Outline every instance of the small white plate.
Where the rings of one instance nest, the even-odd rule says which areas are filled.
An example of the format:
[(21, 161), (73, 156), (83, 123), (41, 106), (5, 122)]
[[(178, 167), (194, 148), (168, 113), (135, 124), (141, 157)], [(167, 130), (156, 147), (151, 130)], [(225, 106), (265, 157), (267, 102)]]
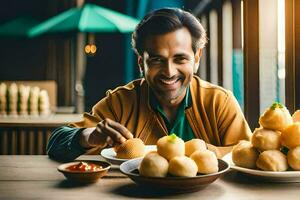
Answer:
[[(112, 164), (114, 164), (119, 165), (128, 160), (130, 159), (124, 159), (116, 158), (116, 153), (113, 148), (105, 148), (107, 149), (103, 149), (100, 154), (101, 154), (102, 157)], [(146, 145), (146, 153), (150, 151), (152, 151), (156, 150), (156, 145)]]
[(222, 159), (228, 163), (229, 163), (230, 167), (231, 168), (238, 171), (248, 175), (250, 175), (256, 178), (260, 178), (259, 179), (271, 182), (300, 182), (300, 171), (290, 171), (278, 172), (266, 171), (251, 169), (240, 167), (235, 165), (232, 160), (232, 153), (228, 153), (230, 154), (225, 155)]

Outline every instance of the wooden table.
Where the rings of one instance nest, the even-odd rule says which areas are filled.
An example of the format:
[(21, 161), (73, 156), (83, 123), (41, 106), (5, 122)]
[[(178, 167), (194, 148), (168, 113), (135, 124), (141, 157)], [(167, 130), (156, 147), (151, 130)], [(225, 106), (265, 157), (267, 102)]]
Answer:
[[(146, 188), (140, 187), (135, 184), (128, 178), (119, 172), (117, 165), (113, 167), (106, 176), (101, 179), (96, 183), (88, 185), (82, 185), (71, 183), (65, 180), (64, 176), (55, 169), (60, 163), (50, 160), (47, 156), (41, 155), (4, 155), (0, 157), (0, 199), (62, 199), (66, 200), (71, 199), (97, 199), (101, 200), (106, 199), (142, 199), (146, 198), (167, 199), (192, 199), (211, 200), (216, 199), (241, 200), (245, 199), (250, 200), (266, 199), (277, 200), (291, 200), (300, 198), (300, 183), (268, 183), (254, 180), (250, 180), (245, 176), (234, 171), (230, 171), (222, 177), (198, 192), (182, 194), (163, 194), (151, 191), (151, 188)], [(94, 159), (99, 160), (101, 156), (81, 156), (80, 159)]]

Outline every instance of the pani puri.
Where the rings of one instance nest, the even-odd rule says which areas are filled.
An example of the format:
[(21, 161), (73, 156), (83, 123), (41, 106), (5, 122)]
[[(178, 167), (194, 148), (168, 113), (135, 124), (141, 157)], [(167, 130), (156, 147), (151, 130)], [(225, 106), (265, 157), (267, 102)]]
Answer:
[(294, 113), (292, 116), (294, 122), (300, 122), (300, 110), (298, 110), (295, 112)]
[(267, 109), (259, 119), (259, 124), (266, 129), (277, 130), (281, 131), (282, 130), (293, 122), (293, 120), (289, 112), (285, 106), (279, 103), (273, 103), (272, 106)]
[(170, 160), (174, 157), (179, 156), (184, 156), (185, 154), (185, 145), (183, 140), (175, 135), (176, 134), (170, 134), (172, 135), (165, 136), (161, 138), (157, 141), (157, 150), (158, 154), (159, 154), (168, 160)]
[(297, 147), (292, 149), (288, 151), (287, 158), (288, 163), (290, 167), (294, 170), (300, 170), (300, 146)]
[(233, 161), (235, 165), (246, 168), (252, 168), (250, 169), (256, 168), (256, 162), (259, 155), (259, 152), (255, 149), (251, 143), (252, 142), (247, 141), (243, 140), (245, 141), (240, 141), (238, 144), (233, 147), (232, 154), (232, 161)]
[(168, 172), (172, 175), (174, 176), (187, 177), (193, 177), (197, 175), (198, 168), (194, 160), (186, 156), (178, 156), (172, 158), (169, 163), (169, 168)]
[(190, 140), (186, 142), (185, 143), (185, 155), (188, 156), (189, 156), (194, 152), (198, 150), (203, 150), (207, 149), (206, 146), (206, 142), (205, 144), (204, 140), (200, 139), (194, 139)]
[(169, 165), (168, 161), (165, 158), (161, 156), (156, 152), (152, 151), (145, 155), (145, 156), (141, 162), (139, 167), (139, 171), (140, 175), (150, 177), (163, 177), (167, 176)]
[(261, 127), (262, 128), (256, 128), (253, 133), (251, 140), (253, 146), (261, 151), (270, 150), (280, 149), (281, 145), (281, 140), (280, 142), (281, 134), (279, 131), (277, 131), (266, 129), (265, 129)]
[(300, 122), (295, 122), (284, 129), (281, 133), (281, 141), (282, 145), (290, 149), (294, 148), (298, 146), (300, 146)]
[(193, 153), (190, 157), (190, 158), (194, 160), (198, 167), (198, 172), (204, 174), (209, 174), (218, 172), (219, 168), (218, 167), (218, 160), (214, 152), (210, 151), (206, 149), (207, 150), (198, 150)]
[(285, 171), (288, 169), (288, 165), (286, 156), (281, 152), (278, 150), (268, 150), (261, 153), (258, 158), (256, 164), (258, 168), (263, 170), (266, 171)]
[(145, 146), (142, 140), (138, 138), (132, 138), (127, 140), (122, 144), (120, 145), (115, 148), (116, 154), (116, 158), (125, 159), (131, 159), (144, 156), (145, 154)]

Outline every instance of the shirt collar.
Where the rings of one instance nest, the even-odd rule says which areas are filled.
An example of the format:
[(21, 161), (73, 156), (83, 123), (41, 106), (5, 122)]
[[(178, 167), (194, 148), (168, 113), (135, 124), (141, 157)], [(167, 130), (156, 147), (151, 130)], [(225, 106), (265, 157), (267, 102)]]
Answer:
[[(150, 104), (151, 108), (156, 111), (161, 110), (162, 110), (162, 108), (159, 102), (156, 97), (151, 88), (149, 90), (149, 94)], [(183, 102), (184, 106), (180, 106), (181, 107), (183, 107), (185, 109), (191, 106), (192, 104), (192, 99), (190, 93), (190, 86), (188, 86), (187, 89), (186, 94), (182, 103), (180, 104), (182, 105)]]

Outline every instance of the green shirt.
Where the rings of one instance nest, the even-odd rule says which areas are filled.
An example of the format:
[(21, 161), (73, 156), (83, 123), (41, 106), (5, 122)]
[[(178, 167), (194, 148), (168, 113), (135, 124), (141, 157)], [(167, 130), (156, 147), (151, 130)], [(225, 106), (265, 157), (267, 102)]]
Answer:
[(170, 134), (174, 133), (185, 141), (191, 140), (191, 139), (195, 138), (193, 131), (189, 123), (185, 114), (185, 109), (192, 105), (192, 102), (190, 94), (189, 87), (188, 86), (187, 91), (184, 100), (183, 100), (178, 109), (177, 115), (173, 123), (169, 121), (166, 115), (158, 101), (155, 97), (155, 96), (152, 91), (150, 97), (151, 95), (150, 103), (152, 108), (160, 114), (164, 121), (169, 133)]

